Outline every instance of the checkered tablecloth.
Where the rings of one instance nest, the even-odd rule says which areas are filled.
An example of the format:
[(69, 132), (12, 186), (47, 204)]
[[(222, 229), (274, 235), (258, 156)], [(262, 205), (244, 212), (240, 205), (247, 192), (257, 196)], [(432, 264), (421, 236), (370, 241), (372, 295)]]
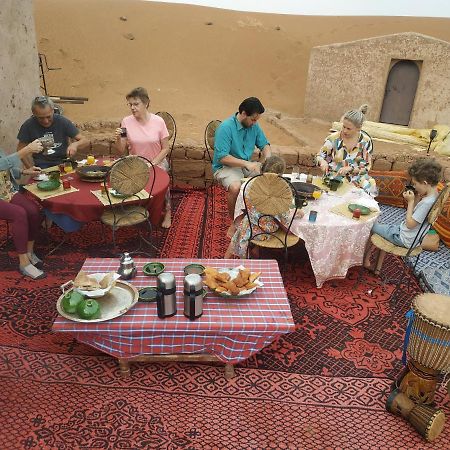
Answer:
[[(54, 331), (71, 333), (80, 341), (111, 355), (124, 358), (145, 354), (206, 353), (213, 354), (224, 362), (236, 363), (249, 357), (273, 341), (280, 335), (293, 331), (295, 328), (289, 304), (276, 260), (228, 260), (220, 259), (212, 260), (160, 259), (166, 266), (165, 271), (175, 274), (177, 290), (177, 315), (162, 320), (157, 317), (156, 303), (138, 303), (127, 313), (115, 319), (103, 322), (87, 323), (74, 322), (58, 316), (53, 325)], [(237, 267), (240, 263), (253, 272), (261, 272), (260, 278), (264, 285), (255, 290), (250, 296), (237, 299), (231, 299), (220, 297), (209, 292), (203, 303), (203, 315), (195, 321), (189, 321), (183, 314), (184, 299), (183, 295), (184, 267), (190, 263), (198, 263), (217, 268)], [(116, 271), (119, 265), (118, 259), (87, 259), (81, 269), (89, 273)], [(142, 271), (142, 266), (149, 260), (135, 259), (138, 275), (130, 282), (138, 289), (145, 286), (156, 286), (156, 278), (145, 276)]]

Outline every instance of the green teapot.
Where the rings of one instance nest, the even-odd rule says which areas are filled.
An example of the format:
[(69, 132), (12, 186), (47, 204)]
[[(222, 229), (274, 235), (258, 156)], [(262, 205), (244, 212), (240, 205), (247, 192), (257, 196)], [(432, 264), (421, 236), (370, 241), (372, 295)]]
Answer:
[(65, 293), (62, 299), (61, 303), (63, 310), (67, 313), (71, 314), (75, 314), (77, 310), (77, 306), (79, 302), (83, 300), (85, 297), (84, 295), (76, 291), (71, 290), (73, 291), (67, 292)]
[(92, 320), (96, 319), (100, 317), (100, 305), (96, 300), (92, 299), (82, 299), (78, 304), (76, 308), (77, 313), (80, 318), (86, 320)]

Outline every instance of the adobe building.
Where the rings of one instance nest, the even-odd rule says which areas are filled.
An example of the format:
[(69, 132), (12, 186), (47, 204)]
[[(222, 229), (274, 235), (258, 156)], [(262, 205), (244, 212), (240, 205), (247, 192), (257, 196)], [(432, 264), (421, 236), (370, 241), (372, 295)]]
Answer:
[(407, 32), (330, 45), (314, 47), (311, 52), (304, 110), (304, 116), (332, 121), (339, 120), (345, 111), (356, 108), (365, 103), (369, 105), (367, 120), (409, 126), (415, 128), (430, 128), (435, 124), (450, 124), (450, 43), (435, 38), (412, 32)]

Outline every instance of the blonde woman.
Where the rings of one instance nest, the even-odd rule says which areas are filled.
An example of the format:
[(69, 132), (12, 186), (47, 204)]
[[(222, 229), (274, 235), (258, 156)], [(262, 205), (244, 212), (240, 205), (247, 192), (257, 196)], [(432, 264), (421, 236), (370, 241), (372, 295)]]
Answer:
[(331, 173), (335, 175), (345, 176), (353, 183), (367, 192), (372, 195), (376, 195), (376, 185), (375, 180), (368, 175), (372, 165), (372, 157), (373, 147), (371, 138), (365, 133), (361, 132), (368, 106), (363, 104), (359, 109), (347, 111), (342, 118), (342, 129), (328, 136), (316, 158), (317, 163), (324, 174)]

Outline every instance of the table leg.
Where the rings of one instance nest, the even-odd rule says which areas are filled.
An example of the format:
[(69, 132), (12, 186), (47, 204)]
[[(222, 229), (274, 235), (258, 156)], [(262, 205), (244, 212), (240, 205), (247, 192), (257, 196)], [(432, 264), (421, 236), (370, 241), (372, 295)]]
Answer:
[(127, 359), (119, 358), (118, 357), (118, 361), (120, 370), (120, 375), (122, 378), (129, 377), (131, 374), (129, 361)]
[(235, 377), (236, 373), (235, 375), (234, 365), (230, 363), (226, 363), (224, 369), (224, 375), (227, 380), (229, 380)]

